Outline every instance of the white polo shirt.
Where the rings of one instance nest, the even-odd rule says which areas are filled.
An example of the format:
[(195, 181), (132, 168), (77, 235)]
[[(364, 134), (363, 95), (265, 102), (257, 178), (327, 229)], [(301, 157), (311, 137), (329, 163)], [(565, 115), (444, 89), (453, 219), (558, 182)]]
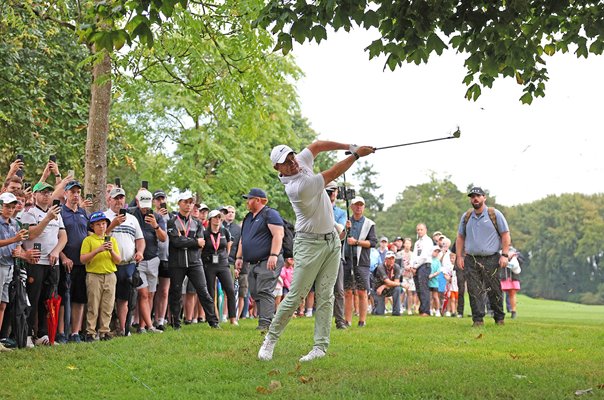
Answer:
[(329, 198), (325, 190), (325, 182), (322, 174), (313, 172), (314, 158), (311, 151), (306, 148), (295, 157), (300, 167), (299, 173), (292, 176), (280, 176), (280, 180), (285, 186), (285, 190), (291, 203), (296, 215), (296, 223), (295, 228), (296, 232), (300, 232), (320, 234), (326, 234), (334, 231), (334, 223), (333, 208)]
[[(129, 264), (133, 261), (133, 258), (136, 251), (135, 240), (144, 238), (142, 230), (138, 221), (133, 215), (126, 213), (126, 221), (112, 230), (111, 235), (116, 239), (122, 260), (120, 265)], [(111, 222), (116, 217), (116, 213), (109, 209), (105, 211), (105, 215)]]
[[(50, 265), (49, 256), (50, 252), (57, 246), (59, 231), (65, 229), (60, 213), (56, 219), (52, 219), (40, 235), (34, 239), (29, 239), (23, 242), (24, 249), (28, 250), (33, 248), (35, 243), (41, 243), (41, 257), (37, 264), (42, 265)], [(20, 221), (22, 224), (26, 223), (32, 226), (38, 225), (45, 217), (48, 213), (36, 205), (23, 212), (20, 217)], [(55, 264), (58, 264), (58, 258)]]

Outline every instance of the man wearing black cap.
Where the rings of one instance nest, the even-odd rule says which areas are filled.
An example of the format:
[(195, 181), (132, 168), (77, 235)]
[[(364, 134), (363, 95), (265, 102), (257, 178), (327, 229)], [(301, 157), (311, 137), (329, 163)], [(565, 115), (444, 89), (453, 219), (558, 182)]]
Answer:
[(473, 187), (468, 194), (472, 207), (469, 211), (461, 216), (456, 243), (457, 259), (458, 268), (465, 270), (472, 312), (473, 326), (479, 327), (484, 325), (485, 308), (484, 295), (486, 290), (496, 324), (503, 325), (505, 316), (503, 308), (503, 297), (499, 277), (498, 268), (505, 268), (508, 263), (508, 252), (511, 241), (511, 237), (506, 219), (500, 211), (486, 206), (486, 195), (481, 187)]
[[(165, 319), (168, 302), (168, 294), (170, 283), (170, 271), (168, 265), (168, 258), (169, 238), (167, 237), (165, 241), (159, 241), (158, 245), (160, 265), (158, 271), (158, 284), (154, 300), (154, 322), (158, 330), (164, 330)], [(160, 215), (163, 222), (166, 226), (170, 218), (167, 208), (166, 201), (166, 193), (162, 190), (158, 190), (153, 193), (153, 203), (155, 212)]]
[(237, 252), (235, 265), (240, 274), (247, 272), (250, 293), (255, 302), (258, 315), (258, 330), (268, 330), (275, 312), (275, 299), (273, 294), (284, 262), (282, 251), (282, 242), (284, 234), (283, 219), (277, 211), (265, 205), (268, 201), (266, 193), (258, 188), (252, 188), (248, 194), (241, 196), (247, 200), (246, 205), (249, 212), (242, 222), (241, 238)]

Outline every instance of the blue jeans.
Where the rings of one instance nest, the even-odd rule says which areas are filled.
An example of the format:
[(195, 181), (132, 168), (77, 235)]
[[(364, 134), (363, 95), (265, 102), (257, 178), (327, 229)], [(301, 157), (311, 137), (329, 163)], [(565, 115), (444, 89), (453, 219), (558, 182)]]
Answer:
[(384, 290), (381, 295), (377, 295), (376, 291), (375, 298), (376, 303), (375, 314), (378, 315), (385, 315), (385, 301), (386, 297), (392, 296), (393, 301), (392, 316), (400, 316), (400, 307), (401, 287), (397, 285), (397, 287), (385, 289)]

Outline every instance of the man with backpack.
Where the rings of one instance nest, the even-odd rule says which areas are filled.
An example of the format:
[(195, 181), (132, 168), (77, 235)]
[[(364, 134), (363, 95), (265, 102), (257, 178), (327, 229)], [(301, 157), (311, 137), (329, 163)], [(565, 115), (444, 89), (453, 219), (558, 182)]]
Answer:
[[(266, 361), (271, 360), (276, 342), (284, 330), (300, 300), (306, 296), (314, 282), (316, 307), (314, 337), (314, 345), (308, 354), (300, 358), (301, 362), (311, 361), (325, 356), (330, 340), (331, 319), (334, 298), (333, 289), (338, 274), (340, 255), (340, 239), (335, 226), (333, 208), (325, 188), (328, 183), (336, 179), (352, 166), (360, 157), (369, 155), (375, 151), (372, 147), (351, 145), (326, 141), (315, 141), (297, 155), (288, 145), (276, 145), (271, 152), (270, 158), (274, 169), (278, 171), (280, 180), (285, 186), (285, 191), (296, 214), (295, 257), (294, 275), (288, 296), (281, 303), (258, 354), (258, 359)], [(335, 150), (349, 150), (351, 154), (324, 172), (315, 173), (313, 169), (315, 157), (320, 153)]]
[(284, 222), (278, 211), (266, 206), (268, 201), (266, 193), (258, 188), (252, 188), (247, 195), (242, 196), (246, 201), (246, 206), (249, 211), (242, 222), (241, 237), (237, 252), (235, 266), (239, 273), (248, 273), (248, 281), (250, 292), (256, 306), (258, 317), (258, 330), (266, 331), (271, 323), (275, 310), (275, 298), (273, 294), (284, 262), (282, 251), (282, 246), (284, 235)]
[(486, 291), (493, 313), (496, 325), (504, 325), (505, 314), (503, 308), (503, 299), (501, 285), (499, 279), (499, 268), (505, 268), (508, 263), (508, 253), (511, 241), (511, 237), (506, 219), (500, 211), (486, 205), (486, 195), (482, 188), (473, 186), (468, 195), (473, 209), (469, 210), (461, 216), (456, 243), (457, 264), (459, 268), (465, 271), (472, 312), (473, 326), (480, 327), (484, 325), (485, 307), (484, 295)]

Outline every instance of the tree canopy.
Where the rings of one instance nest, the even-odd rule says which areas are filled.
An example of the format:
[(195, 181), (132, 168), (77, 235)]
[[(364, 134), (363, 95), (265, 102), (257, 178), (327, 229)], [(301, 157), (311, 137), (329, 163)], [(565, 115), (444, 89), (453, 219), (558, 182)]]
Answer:
[(260, 26), (269, 28), (277, 37), (277, 48), (286, 53), (290, 51), (294, 40), (302, 44), (306, 40), (319, 42), (327, 38), (328, 28), (349, 30), (358, 27), (377, 30), (377, 38), (365, 48), (371, 58), (385, 54), (387, 67), (394, 70), (405, 62), (419, 64), (427, 62), (432, 53), (439, 55), (451, 48), (466, 55), (465, 64), (467, 74), (462, 81), (468, 86), (466, 98), (475, 100), (480, 96), (482, 87), (491, 87), (495, 79), (508, 76), (524, 87), (521, 102), (530, 104), (534, 97), (544, 96), (548, 73), (544, 57), (571, 51), (579, 57), (587, 57), (590, 53), (600, 55), (604, 49), (604, 8), (599, 0), (572, 1), (568, 0), (553, 1), (545, 0), (530, 1), (516, 0), (493, 1), (483, 0), (340, 0), (318, 1), (270, 0), (256, 21)]

